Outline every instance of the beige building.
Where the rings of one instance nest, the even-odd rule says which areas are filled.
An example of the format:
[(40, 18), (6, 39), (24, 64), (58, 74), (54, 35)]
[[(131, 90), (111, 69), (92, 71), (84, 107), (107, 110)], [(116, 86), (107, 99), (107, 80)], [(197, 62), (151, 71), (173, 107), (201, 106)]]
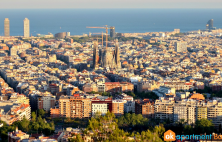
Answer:
[(124, 114), (124, 103), (127, 101), (123, 100), (112, 100), (112, 114), (113, 112), (116, 116), (120, 116)]
[(4, 23), (4, 35), (5, 37), (9, 37), (10, 35), (10, 22), (8, 18), (5, 18)]
[(13, 101), (17, 103), (30, 104), (29, 98), (22, 94), (18, 94), (17, 93), (13, 94), (10, 98), (11, 101)]
[(207, 115), (208, 119), (212, 120), (212, 122), (215, 126), (219, 126), (221, 124), (222, 126), (222, 103), (221, 102), (217, 102), (219, 103), (213, 106), (208, 107), (208, 117)]
[(55, 105), (56, 100), (56, 96), (54, 96), (51, 94), (47, 92), (48, 93), (45, 93), (42, 97), (41, 95), (38, 99), (38, 109), (44, 109), (46, 111), (50, 111), (50, 108), (53, 108)]
[(24, 21), (24, 37), (30, 37), (30, 23), (28, 18), (25, 18)]
[(16, 121), (22, 120), (24, 117), (29, 120), (30, 120), (31, 116), (31, 108), (29, 104), (19, 104), (12, 101), (1, 101), (0, 104), (0, 120), (5, 122), (9, 125), (10, 125)]
[(173, 108), (174, 102), (173, 100), (169, 100), (159, 99), (160, 100), (156, 100), (155, 103), (155, 116), (156, 120), (158, 117), (160, 120), (164, 120), (169, 119), (171, 121), (173, 121)]
[(87, 117), (91, 117), (91, 101), (90, 99), (82, 98), (78, 97), (80, 96), (73, 97), (75, 96), (61, 96), (59, 100), (59, 112), (61, 117), (65, 117), (78, 118)]

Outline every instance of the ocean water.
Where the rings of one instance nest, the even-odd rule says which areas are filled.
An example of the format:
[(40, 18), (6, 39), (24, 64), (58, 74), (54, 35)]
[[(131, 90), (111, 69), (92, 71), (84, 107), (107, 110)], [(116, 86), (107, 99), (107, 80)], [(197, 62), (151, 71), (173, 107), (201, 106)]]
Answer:
[(10, 35), (13, 36), (23, 35), (23, 20), (27, 17), (30, 21), (30, 34), (35, 35), (38, 33), (41, 34), (46, 34), (50, 32), (54, 34), (60, 32), (71, 32), (71, 35), (80, 35), (84, 33), (88, 34), (90, 32), (94, 33), (105, 32), (105, 29), (89, 29), (85, 26), (102, 26), (106, 25), (111, 26), (115, 26), (116, 32), (123, 33), (144, 32), (148, 32), (173, 31), (173, 29), (177, 28), (181, 29), (181, 32), (185, 32), (194, 30), (205, 29), (206, 22), (210, 19), (214, 19), (214, 27), (222, 28), (222, 9), (32, 9), (20, 10), (0, 9), (0, 35), (4, 35), (4, 19), (9, 17), (10, 23)]

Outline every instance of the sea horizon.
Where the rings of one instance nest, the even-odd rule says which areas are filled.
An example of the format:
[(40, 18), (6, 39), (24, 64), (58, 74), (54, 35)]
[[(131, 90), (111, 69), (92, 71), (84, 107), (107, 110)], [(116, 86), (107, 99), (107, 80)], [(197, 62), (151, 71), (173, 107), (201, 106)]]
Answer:
[(81, 8), (79, 9), (0, 9), (0, 35), (3, 36), (4, 34), (4, 19), (9, 17), (10, 23), (10, 36), (19, 36), (23, 35), (23, 20), (27, 17), (30, 21), (30, 32), (34, 37), (37, 34), (46, 34), (49, 32), (55, 34), (61, 32), (69, 32), (73, 35), (77, 35), (88, 34), (89, 32), (93, 33), (106, 32), (102, 29), (87, 29), (86, 26), (102, 26), (106, 25), (111, 26), (115, 26), (116, 32), (121, 33), (134, 33), (157, 32), (163, 32), (172, 31), (175, 29), (181, 29), (181, 32), (185, 32), (197, 30), (204, 30), (206, 24), (209, 19), (214, 19), (214, 27), (218, 28), (222, 28), (222, 20), (221, 16), (222, 12), (222, 9), (201, 9), (203, 8), (193, 9), (188, 8), (180, 9), (162, 9), (158, 8), (148, 9), (137, 9), (129, 8), (121, 9), (117, 8), (101, 9), (88, 9)]

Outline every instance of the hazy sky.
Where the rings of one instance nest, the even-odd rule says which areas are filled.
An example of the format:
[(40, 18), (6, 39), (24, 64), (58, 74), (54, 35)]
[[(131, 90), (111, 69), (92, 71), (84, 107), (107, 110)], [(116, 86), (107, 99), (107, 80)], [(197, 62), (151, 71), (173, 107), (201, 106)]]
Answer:
[(55, 8), (107, 8), (222, 8), (222, 0), (0, 0), (0, 9), (22, 9), (27, 8), (25, 9), (35, 8), (39, 9), (40, 8), (48, 9)]

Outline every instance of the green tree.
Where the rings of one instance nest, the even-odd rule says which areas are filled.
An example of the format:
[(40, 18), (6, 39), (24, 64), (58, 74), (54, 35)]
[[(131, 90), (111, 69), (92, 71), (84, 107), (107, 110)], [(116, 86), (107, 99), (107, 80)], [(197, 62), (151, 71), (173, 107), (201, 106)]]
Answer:
[(44, 109), (39, 109), (38, 112), (38, 116), (42, 117), (46, 114), (45, 113)]
[(31, 119), (34, 123), (36, 120), (36, 113), (35, 112), (31, 112), (31, 118), (33, 119)]
[(205, 134), (203, 133), (211, 134), (214, 130), (214, 126), (212, 122), (212, 120), (204, 119), (199, 119), (201, 120), (197, 120), (195, 123), (195, 132), (198, 134)]

